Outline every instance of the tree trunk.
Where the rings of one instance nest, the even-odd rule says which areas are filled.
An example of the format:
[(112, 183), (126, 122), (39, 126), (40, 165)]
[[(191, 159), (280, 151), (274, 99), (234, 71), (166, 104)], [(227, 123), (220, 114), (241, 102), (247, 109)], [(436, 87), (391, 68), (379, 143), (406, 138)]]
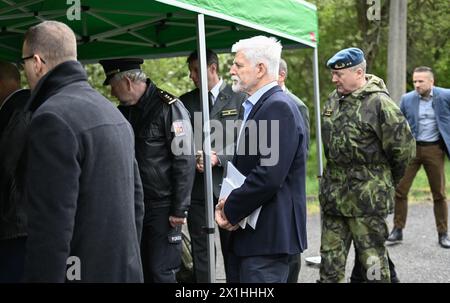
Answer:
[(396, 103), (399, 103), (401, 97), (406, 91), (406, 80), (407, 38), (407, 0), (390, 0), (389, 27), (388, 61), (387, 84), (391, 97)]

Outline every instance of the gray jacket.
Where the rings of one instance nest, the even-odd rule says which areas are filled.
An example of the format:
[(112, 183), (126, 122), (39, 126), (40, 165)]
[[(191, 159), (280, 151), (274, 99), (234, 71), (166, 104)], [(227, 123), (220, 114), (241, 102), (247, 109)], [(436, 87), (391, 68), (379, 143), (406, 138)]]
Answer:
[[(223, 82), (218, 96), (214, 105), (210, 110), (210, 121), (214, 121), (211, 126), (215, 123), (219, 123), (223, 129), (223, 138), (226, 138), (226, 122), (229, 121), (235, 122), (240, 116), (242, 110), (243, 113), (242, 103), (246, 100), (247, 95), (243, 93), (234, 93), (230, 85)], [(212, 150), (216, 151), (220, 162), (220, 166), (216, 166), (212, 168), (213, 188), (214, 197), (218, 198), (225, 168), (227, 162), (232, 160), (234, 154), (226, 153), (222, 150), (226, 147), (226, 141), (217, 145), (215, 142), (211, 142), (212, 146)], [(195, 113), (201, 118), (201, 108), (200, 93), (199, 89), (195, 89), (179, 97), (188, 110), (191, 116), (191, 120), (194, 126), (195, 137), (200, 138), (199, 134), (202, 134), (201, 123), (194, 124)], [(204, 200), (205, 196), (204, 189), (204, 181), (203, 174), (196, 171), (196, 175), (192, 192), (192, 200)], [(201, 150), (202, 148), (200, 143), (196, 141), (196, 150)], [(237, 137), (237, 130), (233, 135), (234, 140), (229, 140), (234, 142)], [(222, 147), (221, 151), (216, 147)], [(234, 147), (229, 150), (235, 151)]]

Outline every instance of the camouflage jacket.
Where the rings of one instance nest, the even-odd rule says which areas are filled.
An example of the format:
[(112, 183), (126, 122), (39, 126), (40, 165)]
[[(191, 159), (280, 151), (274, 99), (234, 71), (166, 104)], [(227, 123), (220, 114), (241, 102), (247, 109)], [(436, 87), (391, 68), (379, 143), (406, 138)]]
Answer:
[(383, 80), (373, 75), (366, 75), (368, 81), (366, 85), (347, 96), (340, 96), (335, 90), (329, 97), (324, 106), (322, 130), (322, 136), (327, 164), (320, 185), (319, 201), (324, 214), (350, 217), (355, 217), (379, 215), (384, 216), (392, 212), (395, 186), (402, 177), (409, 162), (415, 155), (415, 142), (408, 124), (399, 108), (390, 98)]

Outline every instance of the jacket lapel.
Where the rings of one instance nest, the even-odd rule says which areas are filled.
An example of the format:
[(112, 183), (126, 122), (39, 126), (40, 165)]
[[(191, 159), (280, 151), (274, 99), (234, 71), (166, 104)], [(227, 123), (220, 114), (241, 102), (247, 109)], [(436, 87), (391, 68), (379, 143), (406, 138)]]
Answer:
[[(282, 90), (280, 86), (276, 85), (261, 96), (261, 97), (253, 108), (248, 116), (246, 121), (253, 119), (256, 114), (261, 107), (271, 95)], [(238, 156), (236, 150), (240, 147), (237, 145), (241, 143), (237, 142), (234, 156), (233, 157), (232, 163), (236, 166), (238, 166)], [(249, 134), (248, 133), (247, 129), (244, 129), (242, 134), (240, 135), (242, 136), (246, 136)], [(248, 143), (248, 140), (244, 141)]]
[(210, 118), (217, 116), (220, 112), (223, 109), (230, 99), (230, 97), (224, 90), (226, 86), (226, 84), (224, 80), (219, 90), (219, 93), (215, 102), (212, 108), (211, 110), (210, 108)]
[(282, 91), (280, 87), (277, 85), (276, 85), (261, 96), (261, 97), (256, 104), (252, 109), (247, 119), (248, 120), (253, 119), (253, 118), (257, 112), (269, 97), (273, 94), (279, 91)]
[[(435, 112), (436, 115), (436, 119), (440, 114), (440, 98), (438, 90), (434, 87), (433, 88), (433, 108)], [(437, 118), (436, 120), (438, 120)], [(439, 121), (438, 122), (439, 124)]]
[(413, 104), (414, 114), (414, 118), (416, 126), (418, 126), (419, 116), (420, 99), (420, 95), (416, 92), (414, 95), (412, 102)]

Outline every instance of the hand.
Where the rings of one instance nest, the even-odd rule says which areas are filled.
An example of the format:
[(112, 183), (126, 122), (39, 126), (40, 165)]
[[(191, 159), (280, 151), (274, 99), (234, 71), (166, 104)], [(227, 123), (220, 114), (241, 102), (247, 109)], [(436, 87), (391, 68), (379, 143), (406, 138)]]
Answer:
[(203, 151), (199, 150), (196, 155), (196, 170), (201, 173), (203, 173), (204, 169), (203, 155)]
[(186, 218), (177, 217), (173, 216), (169, 216), (169, 222), (170, 224), (173, 228), (177, 226), (182, 225), (186, 223)]
[[(197, 151), (196, 162), (196, 170), (201, 173), (205, 172), (204, 171), (204, 167), (203, 152), (201, 151)], [(211, 167), (215, 167), (215, 166), (219, 165), (220, 162), (216, 152), (215, 151), (211, 151)]]
[(211, 166), (214, 167), (218, 165), (219, 165), (220, 162), (216, 152), (215, 151), (211, 151)]
[(219, 226), (220, 227), (229, 231), (233, 231), (239, 228), (239, 225), (232, 225), (228, 220), (223, 210), (226, 199), (227, 198), (223, 199), (219, 199), (219, 201), (215, 209), (215, 218), (216, 222)]

